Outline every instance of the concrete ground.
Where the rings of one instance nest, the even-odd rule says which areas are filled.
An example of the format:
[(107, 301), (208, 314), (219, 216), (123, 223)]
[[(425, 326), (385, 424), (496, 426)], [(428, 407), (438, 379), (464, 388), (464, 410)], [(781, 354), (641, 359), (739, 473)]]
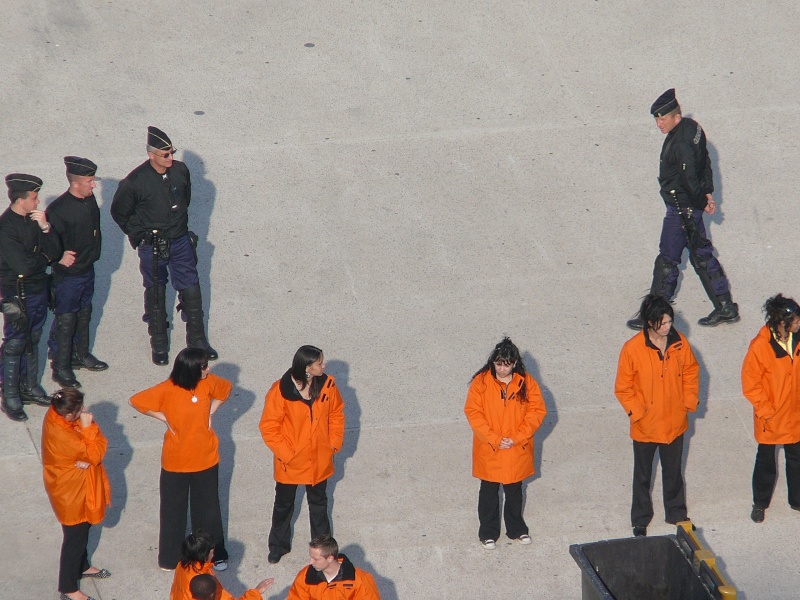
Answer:
[[(129, 395), (167, 378), (168, 370), (150, 364), (137, 260), (107, 211), (119, 180), (144, 159), (145, 127), (155, 125), (167, 131), (193, 174), (194, 194), (189, 225), (200, 237), (200, 273), (212, 342), (222, 355), (212, 370), (235, 381), (236, 390), (215, 421), (223, 455), (221, 488), (232, 566), (219, 579), (237, 595), (268, 575), (278, 581), (265, 597), (284, 598), (296, 572), (306, 564), (307, 512), (299, 508), (292, 552), (274, 567), (265, 561), (273, 488), (271, 457), (257, 430), (265, 393), (302, 343), (321, 345), (346, 402), (348, 429), (332, 485), (334, 534), (356, 564), (374, 573), (384, 599), (517, 597), (555, 599), (580, 597), (580, 571), (568, 553), (569, 544), (629, 536), (631, 448), (625, 415), (612, 394), (618, 350), (631, 333), (624, 325), (649, 285), (663, 212), (655, 181), (662, 138), (647, 110), (661, 91), (674, 86), (686, 112), (706, 128), (714, 164), (719, 212), (706, 220), (743, 316), (739, 324), (704, 331), (695, 321), (712, 310), (691, 268), (685, 274), (676, 301), (676, 325), (688, 336), (702, 365), (702, 406), (690, 422), (685, 466), (690, 514), (729, 580), (745, 600), (797, 598), (800, 514), (788, 509), (783, 479), (762, 526), (750, 522), (750, 476), (755, 452), (749, 404), (740, 393), (739, 370), (748, 343), (763, 321), (760, 306), (777, 291), (799, 297), (796, 190), (800, 85), (797, 78), (799, 10), (796, 2), (654, 3), (620, 0), (561, 2), (387, 2), (233, 1), (6, 0), (2, 52), (0, 169), (36, 173), (46, 181), (41, 196), (50, 201), (66, 189), (62, 156), (85, 155), (100, 164), (104, 252), (98, 265), (94, 352), (112, 365), (107, 373), (79, 373), (90, 407), (111, 443), (105, 462), (114, 489), (113, 505), (90, 541), (94, 563), (115, 573), (109, 580), (84, 582), (83, 590), (99, 600), (166, 598), (172, 578), (156, 566), (159, 457), (163, 427), (127, 406)], [(470, 475), (470, 432), (462, 412), (468, 381), (503, 335), (511, 335), (544, 391), (550, 413), (536, 436), (537, 475), (527, 482), (525, 514), (535, 543), (525, 548), (505, 540), (491, 553), (477, 542), (477, 482)], [(39, 455), (42, 408), (31, 408), (26, 425), (0, 419), (1, 597), (11, 599), (55, 598), (61, 533), (42, 487)], [(659, 482), (651, 536), (674, 532), (662, 519)], [(178, 322), (172, 356), (183, 345)]]

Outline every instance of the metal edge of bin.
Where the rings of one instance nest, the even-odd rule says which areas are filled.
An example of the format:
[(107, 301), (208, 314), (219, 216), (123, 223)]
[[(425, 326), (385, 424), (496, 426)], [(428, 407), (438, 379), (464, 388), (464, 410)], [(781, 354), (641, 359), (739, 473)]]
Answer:
[[(580, 568), (582, 575), (582, 600), (615, 600), (614, 596), (609, 593), (605, 584), (596, 572), (593, 566), (581, 548), (587, 544), (573, 544), (569, 546), (569, 551)], [(587, 582), (591, 586), (587, 589)]]

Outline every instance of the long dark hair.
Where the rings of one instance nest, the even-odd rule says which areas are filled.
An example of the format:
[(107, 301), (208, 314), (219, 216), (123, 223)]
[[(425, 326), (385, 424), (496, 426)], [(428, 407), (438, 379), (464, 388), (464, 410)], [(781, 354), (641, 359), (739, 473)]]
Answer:
[(490, 354), (486, 364), (473, 375), (472, 379), (490, 370), (493, 377), (496, 377), (495, 362), (502, 362), (515, 365), (512, 372), (521, 376), (523, 381), (518, 396), (520, 402), (528, 402), (527, 387), (525, 379), (526, 371), (521, 359), (518, 347), (511, 341), (509, 337), (506, 337), (498, 343)]
[(192, 566), (196, 569), (205, 564), (208, 559), (210, 552), (214, 547), (214, 543), (212, 537), (202, 529), (198, 530), (188, 535), (183, 541), (181, 545), (181, 554), (180, 563), (185, 568)]
[(796, 301), (791, 298), (787, 298), (779, 293), (766, 301), (763, 307), (765, 315), (766, 323), (773, 332), (777, 333), (779, 325), (783, 324), (785, 332), (789, 332), (792, 321), (796, 316), (800, 317), (800, 307)]
[(311, 400), (316, 400), (319, 396), (324, 382), (326, 378), (321, 376), (315, 377), (309, 379), (306, 370), (307, 367), (317, 361), (322, 356), (323, 352), (320, 348), (310, 345), (302, 345), (296, 352), (293, 358), (292, 365), (290, 373), (295, 381), (300, 383), (300, 390), (305, 389), (306, 385), (309, 385), (309, 396)]
[(185, 348), (179, 352), (175, 359), (173, 368), (169, 379), (177, 386), (190, 391), (195, 389), (202, 376), (202, 370), (208, 366), (208, 354), (204, 349), (196, 348)]
[(643, 300), (640, 308), (639, 315), (644, 323), (645, 330), (650, 329), (656, 329), (661, 325), (664, 315), (669, 315), (674, 321), (674, 311), (672, 306), (666, 298), (659, 294), (648, 294)]

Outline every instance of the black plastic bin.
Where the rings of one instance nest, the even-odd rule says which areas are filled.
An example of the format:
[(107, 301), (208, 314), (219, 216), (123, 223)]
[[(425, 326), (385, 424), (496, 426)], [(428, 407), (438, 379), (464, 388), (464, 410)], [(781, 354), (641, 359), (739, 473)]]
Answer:
[(582, 570), (582, 600), (713, 600), (714, 596), (706, 588), (679, 546), (674, 535), (639, 537), (602, 541), (592, 543), (571, 545), (569, 549), (571, 554)]

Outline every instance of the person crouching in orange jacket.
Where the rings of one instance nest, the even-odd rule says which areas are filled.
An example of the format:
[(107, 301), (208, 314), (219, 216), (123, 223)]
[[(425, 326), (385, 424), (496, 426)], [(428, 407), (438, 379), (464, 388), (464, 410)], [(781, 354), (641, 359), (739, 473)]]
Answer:
[(283, 555), (291, 551), (291, 518), (293, 514), (297, 485), (305, 485), (309, 511), (311, 537), (331, 534), (331, 527), (328, 512), (327, 481), (334, 471), (333, 455), (342, 448), (345, 424), (344, 405), (333, 377), (324, 373), (325, 364), (322, 350), (311, 345), (304, 345), (298, 349), (294, 356), (291, 369), (272, 385), (266, 396), (260, 426), (262, 437), (273, 454), (275, 486), (275, 496), (269, 542), (268, 561), (272, 564), (278, 563)]
[(683, 476), (681, 471), (683, 451), (683, 435), (688, 428), (687, 412), (695, 412), (698, 404), (699, 366), (686, 338), (673, 327), (674, 312), (672, 306), (663, 296), (651, 294), (644, 298), (639, 313), (645, 324), (644, 329), (631, 338), (624, 344), (620, 354), (615, 385), (615, 395), (630, 418), (630, 435), (633, 441), (634, 465), (632, 491), (631, 521), (634, 536), (646, 536), (646, 529), (654, 514), (650, 490), (655, 452), (658, 451), (662, 470), (663, 498), (666, 522), (672, 524), (688, 520)]
[(338, 542), (328, 534), (312, 539), (309, 545), (309, 566), (303, 568), (297, 575), (289, 591), (287, 600), (380, 600), (380, 595), (376, 584), (371, 574), (356, 567), (352, 563), (344, 554), (339, 553)]
[(502, 484), (505, 496), (504, 515), (507, 536), (526, 545), (532, 542), (522, 512), (522, 481), (535, 473), (533, 435), (542, 423), (547, 411), (537, 382), (526, 372), (518, 349), (509, 338), (504, 338), (491, 353), (487, 362), (473, 377), (467, 396), (464, 411), (473, 431), (473, 476), (481, 480), (478, 505), (479, 527), (479, 538), (484, 548), (494, 549), (500, 533), (499, 491)]
[[(207, 575), (213, 579), (211, 600), (235, 600), (233, 596), (223, 588), (214, 575), (214, 540), (211, 535), (200, 529), (185, 538), (181, 545), (180, 561), (175, 569), (170, 595), (170, 600), (193, 600), (197, 596), (191, 592), (193, 587), (202, 586), (202, 584), (193, 585), (194, 579), (200, 575)], [(262, 581), (253, 589), (248, 590), (238, 600), (261, 600), (263, 593), (274, 584), (274, 578), (269, 578)]]
[(752, 479), (753, 503), (751, 518), (756, 523), (764, 522), (764, 511), (769, 507), (777, 478), (776, 446), (783, 445), (786, 459), (786, 474), (789, 505), (800, 512), (800, 345), (800, 306), (792, 299), (779, 294), (768, 299), (764, 306), (766, 323), (751, 342), (743, 362), (741, 375), (743, 395), (753, 404), (754, 434), (758, 447)]
[(56, 517), (62, 525), (63, 535), (58, 588), (62, 600), (92, 600), (78, 588), (81, 577), (105, 579), (111, 575), (107, 570), (90, 566), (87, 549), (90, 527), (102, 521), (111, 497), (110, 487), (102, 461), (107, 448), (107, 441), (90, 413), (84, 410), (84, 394), (73, 388), (66, 388), (52, 394), (51, 406), (45, 416), (42, 432), (42, 457), (44, 485)]

